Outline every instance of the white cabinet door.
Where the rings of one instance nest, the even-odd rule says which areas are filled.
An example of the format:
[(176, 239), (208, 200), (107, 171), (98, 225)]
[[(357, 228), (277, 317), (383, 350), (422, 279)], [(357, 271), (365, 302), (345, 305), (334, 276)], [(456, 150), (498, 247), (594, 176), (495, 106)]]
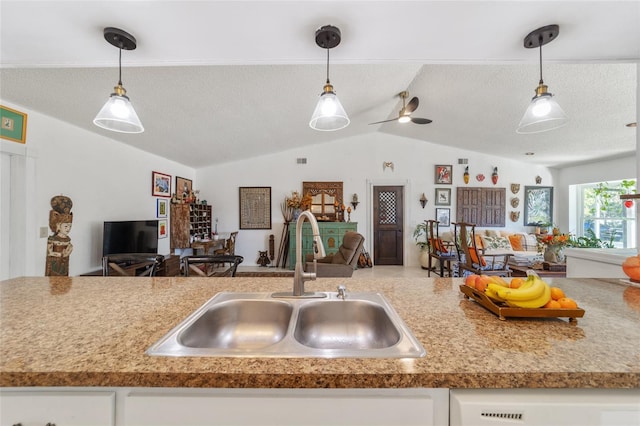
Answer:
[(191, 426), (200, 425), (276, 425), (280, 426), (295, 425), (448, 425), (448, 389), (386, 389), (382, 390), (368, 389), (359, 390), (335, 389), (280, 389), (273, 390), (251, 389), (242, 390), (234, 389), (197, 390), (181, 389), (134, 390), (125, 397), (124, 417), (126, 426), (169, 425)]
[(0, 426), (9, 426), (20, 424), (24, 426), (43, 426), (48, 423), (59, 426), (115, 426), (115, 392), (71, 391), (19, 391), (0, 391)]
[(450, 426), (457, 426), (492, 426), (503, 424), (534, 426), (562, 425), (567, 426), (630, 426), (640, 425), (640, 389), (455, 389), (451, 391), (450, 412)]

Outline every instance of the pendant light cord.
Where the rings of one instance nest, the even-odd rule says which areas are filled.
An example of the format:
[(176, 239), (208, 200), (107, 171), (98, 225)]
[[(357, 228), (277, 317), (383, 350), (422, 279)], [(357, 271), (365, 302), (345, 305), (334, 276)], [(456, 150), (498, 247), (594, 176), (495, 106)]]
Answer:
[(540, 75), (540, 79), (539, 83), (540, 85), (544, 84), (543, 80), (542, 71), (542, 44), (543, 38), (541, 34), (539, 37), (539, 59)]
[(122, 86), (121, 75), (121, 67), (122, 49), (122, 42), (121, 42), (119, 50), (119, 80), (118, 84), (121, 86)]
[(329, 84), (330, 84), (329, 75), (329, 53), (330, 49), (327, 48), (327, 76), (326, 83)]

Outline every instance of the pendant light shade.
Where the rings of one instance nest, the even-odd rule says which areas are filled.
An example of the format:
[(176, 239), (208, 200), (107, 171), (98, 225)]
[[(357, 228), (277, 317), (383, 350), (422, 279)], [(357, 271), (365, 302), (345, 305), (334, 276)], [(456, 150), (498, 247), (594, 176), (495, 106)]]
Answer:
[(530, 33), (524, 40), (524, 47), (531, 48), (539, 47), (540, 79), (538, 87), (536, 89), (536, 94), (532, 99), (524, 115), (517, 128), (516, 132), (520, 134), (528, 134), (544, 132), (564, 126), (568, 122), (568, 118), (551, 93), (547, 92), (547, 87), (544, 83), (542, 76), (542, 46), (555, 39), (559, 33), (559, 25), (550, 25), (538, 29)]
[(144, 128), (130, 101), (122, 84), (121, 77), (122, 68), (121, 63), (122, 50), (134, 50), (136, 47), (136, 41), (134, 37), (120, 29), (114, 28), (104, 28), (104, 37), (109, 43), (119, 48), (119, 80), (108, 100), (93, 120), (94, 124), (107, 130), (124, 133), (142, 133)]
[(329, 75), (329, 50), (339, 44), (341, 40), (341, 34), (339, 29), (333, 26), (327, 25), (316, 31), (316, 43), (319, 47), (327, 49), (327, 76), (326, 83), (321, 94), (309, 124), (311, 128), (321, 131), (332, 131), (339, 130), (346, 127), (350, 121), (330, 82)]

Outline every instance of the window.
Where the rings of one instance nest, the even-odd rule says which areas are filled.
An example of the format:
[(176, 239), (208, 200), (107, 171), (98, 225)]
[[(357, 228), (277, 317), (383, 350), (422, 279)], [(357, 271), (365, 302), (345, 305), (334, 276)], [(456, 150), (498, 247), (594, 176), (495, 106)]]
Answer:
[(619, 197), (619, 194), (634, 193), (636, 186), (635, 180), (622, 180), (613, 182), (602, 182), (590, 184), (577, 185), (578, 206), (577, 213), (577, 229), (576, 233), (578, 237), (589, 237), (594, 236), (600, 239), (607, 247), (618, 248), (636, 248), (636, 210), (634, 205), (627, 207)]

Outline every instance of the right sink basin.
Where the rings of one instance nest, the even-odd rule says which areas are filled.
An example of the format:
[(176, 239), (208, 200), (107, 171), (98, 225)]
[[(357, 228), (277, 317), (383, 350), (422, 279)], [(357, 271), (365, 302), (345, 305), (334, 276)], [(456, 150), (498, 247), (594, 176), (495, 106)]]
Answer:
[(307, 303), (299, 308), (294, 334), (295, 339), (302, 344), (309, 347), (319, 349), (337, 349), (360, 350), (388, 348), (398, 343), (402, 335), (400, 331), (394, 324), (389, 315), (382, 305), (364, 300), (326, 300)]
[(219, 293), (190, 315), (150, 347), (146, 353), (155, 356), (264, 357), (283, 357), (335, 358), (344, 357), (377, 358), (417, 358), (425, 355), (425, 350), (386, 299), (380, 293), (347, 293), (346, 298), (339, 298), (337, 292), (326, 292), (323, 299), (316, 299), (272, 297), (272, 293)]

